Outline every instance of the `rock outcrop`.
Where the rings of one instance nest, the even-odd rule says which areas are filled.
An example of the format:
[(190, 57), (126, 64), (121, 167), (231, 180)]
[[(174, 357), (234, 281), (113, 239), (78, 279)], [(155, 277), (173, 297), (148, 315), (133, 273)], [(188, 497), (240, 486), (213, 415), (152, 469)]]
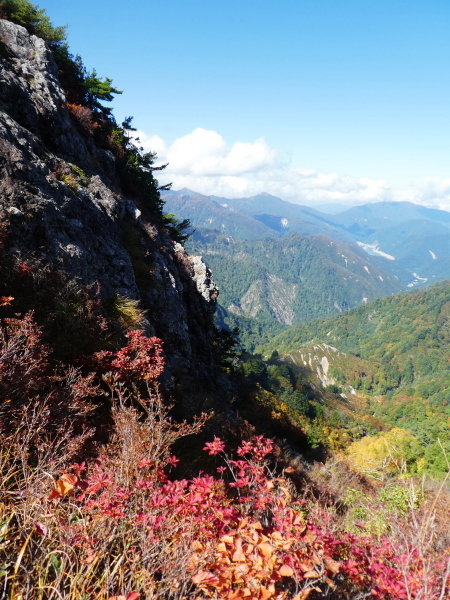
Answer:
[[(113, 298), (117, 294), (139, 300), (142, 308), (147, 309), (148, 333), (163, 338), (170, 375), (194, 376), (205, 383), (218, 377), (211, 349), (211, 328), (218, 290), (209, 271), (199, 258), (187, 255), (181, 246), (171, 241), (164, 229), (148, 222), (140, 222), (140, 212), (134, 203), (123, 195), (114, 178), (114, 157), (111, 152), (96, 147), (91, 139), (80, 134), (67, 109), (64, 92), (58, 80), (58, 68), (44, 41), (28, 33), (24, 28), (0, 19), (0, 194), (1, 216), (8, 224), (8, 234), (5, 244), (5, 252), (19, 256), (24, 262), (31, 257), (41, 265), (55, 265), (81, 284), (88, 285), (97, 282), (103, 299)], [(126, 238), (127, 227), (133, 230), (132, 250), (143, 256), (138, 276), (129, 242)], [(145, 286), (138, 280), (144, 270)]]

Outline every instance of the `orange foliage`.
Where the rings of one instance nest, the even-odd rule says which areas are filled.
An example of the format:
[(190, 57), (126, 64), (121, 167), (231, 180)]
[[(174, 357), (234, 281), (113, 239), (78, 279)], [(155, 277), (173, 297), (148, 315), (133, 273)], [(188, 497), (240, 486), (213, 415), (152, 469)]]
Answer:
[(93, 133), (95, 129), (99, 127), (99, 124), (93, 120), (93, 114), (92, 110), (85, 106), (77, 104), (67, 103), (67, 107), (70, 113), (77, 121), (81, 125), (83, 129), (90, 133)]

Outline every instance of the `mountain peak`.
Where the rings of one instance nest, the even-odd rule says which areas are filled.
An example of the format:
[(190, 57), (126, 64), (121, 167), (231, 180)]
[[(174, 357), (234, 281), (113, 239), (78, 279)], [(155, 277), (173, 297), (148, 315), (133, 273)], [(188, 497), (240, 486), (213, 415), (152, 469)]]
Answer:
[(191, 190), (186, 187), (176, 191), (175, 193), (181, 194), (187, 196), (194, 196), (199, 194), (200, 193)]

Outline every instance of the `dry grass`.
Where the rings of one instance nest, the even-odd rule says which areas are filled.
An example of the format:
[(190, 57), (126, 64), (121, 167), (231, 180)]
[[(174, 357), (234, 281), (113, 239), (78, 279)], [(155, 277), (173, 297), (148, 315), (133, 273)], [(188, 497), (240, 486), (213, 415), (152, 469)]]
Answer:
[(146, 316), (146, 310), (139, 308), (139, 301), (118, 294), (112, 299), (111, 308), (113, 313), (117, 319), (121, 328), (126, 331), (139, 329), (143, 329), (147, 323)]
[[(192, 586), (187, 566), (190, 545), (195, 537), (195, 528), (175, 513), (164, 515), (163, 535), (157, 539), (149, 535), (148, 527), (136, 525), (140, 515), (145, 509), (149, 494), (160, 487), (163, 468), (170, 459), (170, 446), (178, 438), (198, 431), (205, 419), (199, 420), (192, 425), (170, 423), (168, 409), (157, 394), (145, 406), (147, 418), (143, 419), (141, 411), (129, 407), (129, 398), (120, 385), (116, 387), (113, 415), (115, 433), (111, 441), (83, 475), (92, 489), (98, 484), (100, 497), (92, 491), (82, 498), (84, 490), (81, 484), (59, 498), (48, 499), (62, 473), (78, 472), (71, 467), (74, 456), (84, 440), (84, 436), (74, 437), (72, 432), (51, 439), (41, 435), (38, 423), (46, 406), (35, 406), (30, 416), (25, 416), (18, 430), (1, 442), (0, 479), (2, 498), (0, 506), (0, 588), (4, 598), (38, 600), (63, 598), (68, 600), (95, 599), (102, 600), (139, 589), (148, 598), (182, 598)], [(30, 447), (38, 449), (31, 456)], [(144, 478), (146, 483), (138, 490)]]
[[(446, 600), (450, 595), (450, 549), (448, 541), (448, 499), (447, 480), (433, 491), (400, 479), (388, 486), (379, 483), (373, 488), (341, 463), (329, 463), (313, 474), (316, 484), (303, 492), (277, 474), (277, 465), (265, 457), (273, 454), (273, 442), (260, 437), (245, 442), (231, 455), (219, 437), (205, 444), (214, 476), (202, 473), (187, 480), (170, 480), (170, 469), (177, 462), (170, 449), (182, 437), (198, 433), (207, 419), (204, 415), (191, 423), (171, 421), (171, 408), (159, 394), (156, 382), (164, 367), (161, 339), (145, 337), (141, 330), (127, 333), (128, 345), (117, 352), (98, 352), (91, 361), (102, 381), (67, 366), (65, 374), (52, 361), (50, 348), (42, 342), (42, 331), (29, 314), (22, 318), (4, 319), (0, 339), (0, 521), (0, 597), (9, 600), (135, 600), (139, 597), (160, 600), (246, 599), (251, 600), (354, 600), (372, 597), (382, 600)], [(86, 465), (81, 459), (89, 432), (90, 398), (100, 396), (110, 406), (110, 425), (107, 440)], [(348, 495), (349, 483), (358, 487), (352, 498)], [(349, 531), (349, 515), (357, 528)]]

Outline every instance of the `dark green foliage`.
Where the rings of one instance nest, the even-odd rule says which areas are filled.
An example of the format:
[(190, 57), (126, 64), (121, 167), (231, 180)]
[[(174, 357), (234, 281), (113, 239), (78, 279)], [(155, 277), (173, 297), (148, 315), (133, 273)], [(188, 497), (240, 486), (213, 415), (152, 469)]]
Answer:
[(176, 242), (183, 244), (187, 241), (190, 235), (191, 234), (186, 231), (191, 228), (191, 224), (189, 219), (182, 219), (180, 220), (172, 213), (168, 214), (163, 214), (163, 220), (164, 226), (169, 229), (171, 238)]
[(83, 84), (85, 95), (85, 102), (89, 108), (107, 115), (110, 115), (111, 109), (103, 106), (100, 102), (112, 102), (114, 94), (121, 94), (122, 92), (112, 86), (112, 79), (108, 78), (100, 79), (95, 69), (90, 73), (85, 73), (85, 76)]
[(435, 476), (440, 477), (450, 469), (450, 428), (445, 431), (441, 431), (434, 441), (427, 446), (424, 453), (424, 458), (426, 469)]
[(323, 406), (317, 403), (313, 403), (311, 406), (309, 415), (312, 418), (323, 421), (325, 418), (325, 411)]
[(232, 366), (235, 359), (239, 357), (241, 348), (240, 349), (239, 331), (236, 327), (231, 331), (225, 328), (220, 329), (215, 325), (213, 325), (213, 350), (215, 358), (218, 364), (223, 367), (228, 367)]
[(341, 428), (343, 424), (343, 420), (341, 415), (337, 410), (333, 410), (328, 419), (328, 423), (330, 427), (337, 428)]
[(298, 413), (302, 415), (307, 415), (310, 409), (310, 405), (305, 395), (297, 390), (288, 390), (283, 393), (281, 397), (288, 405), (291, 408)]
[[(269, 317), (259, 317), (258, 319), (235, 315), (229, 312), (222, 306), (218, 303), (215, 319), (216, 323), (219, 327), (238, 328), (240, 332), (240, 340), (243, 346), (248, 352), (252, 353), (259, 344), (267, 343), (282, 331), (286, 329), (286, 326)], [(218, 281), (216, 277), (216, 271), (213, 270), (215, 280)], [(221, 299), (223, 289), (221, 288)]]
[(57, 27), (53, 26), (45, 10), (39, 8), (28, 0), (3, 0), (0, 4), (0, 13), (9, 20), (26, 28), (30, 33), (39, 37), (50, 43), (60, 43), (66, 39), (66, 32), (67, 26), (61, 26)]
[(335, 384), (331, 384), (327, 386), (326, 385), (325, 390), (328, 392), (335, 393), (333, 394), (338, 394), (342, 393), (342, 388), (341, 388)]
[(410, 357), (407, 362), (404, 369), (403, 380), (405, 384), (414, 382), (414, 365), (411, 357)]
[(74, 56), (70, 51), (67, 42), (50, 42), (49, 46), (58, 65), (60, 82), (66, 92), (67, 103), (88, 107), (92, 112), (92, 117), (95, 122), (105, 128), (104, 134), (111, 134), (115, 123), (112, 113), (112, 108), (103, 106), (102, 102), (111, 102), (116, 94), (123, 93), (112, 85), (112, 79), (99, 77), (95, 69), (89, 73), (79, 55)]
[[(294, 327), (279, 335), (264, 348), (260, 348), (265, 356), (271, 356), (275, 349), (282, 355), (318, 343), (327, 343), (348, 354), (346, 363), (342, 358), (339, 367), (331, 365), (330, 374), (340, 383), (336, 388), (351, 386), (368, 397), (369, 401), (367, 412), (390, 427), (396, 427), (408, 430), (419, 440), (423, 455), (415, 454), (410, 461), (423, 460), (420, 468), (436, 476), (446, 471), (449, 452), (446, 448), (450, 419), (450, 349), (448, 333), (448, 317), (450, 309), (450, 282), (443, 282), (424, 290), (377, 300), (368, 305), (327, 320), (320, 320)], [(354, 356), (359, 356), (363, 363), (358, 363)], [(447, 453), (446, 459), (441, 444)]]
[(287, 364), (281, 364), (278, 369), (280, 374), (280, 375), (286, 379), (288, 379), (292, 386), (295, 387), (295, 374), (292, 368)]
[(267, 379), (268, 374), (266, 365), (261, 359), (253, 358), (243, 364), (243, 370), (245, 375), (252, 381), (261, 383), (265, 383)]

